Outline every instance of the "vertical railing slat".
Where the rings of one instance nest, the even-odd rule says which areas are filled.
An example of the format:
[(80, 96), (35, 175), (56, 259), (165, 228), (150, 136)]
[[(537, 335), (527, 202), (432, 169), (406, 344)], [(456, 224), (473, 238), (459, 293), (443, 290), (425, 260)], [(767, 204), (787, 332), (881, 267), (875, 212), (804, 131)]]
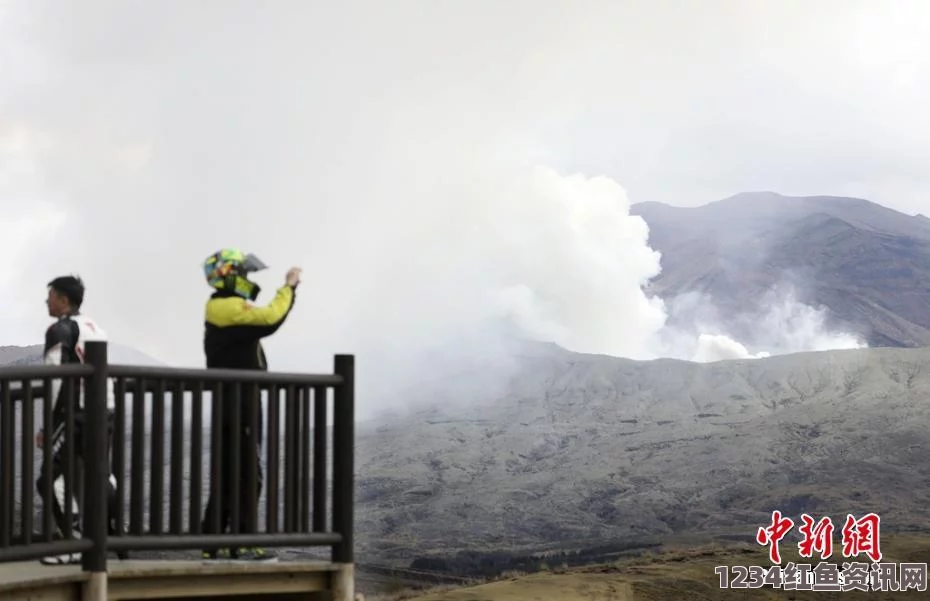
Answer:
[(284, 532), (289, 533), (295, 531), (297, 523), (299, 504), (297, 496), (297, 480), (299, 465), (297, 433), (297, 428), (299, 421), (299, 406), (297, 402), (297, 389), (293, 386), (287, 386), (285, 397), (285, 437), (284, 486), (285, 490), (284, 499)]
[(300, 444), (301, 469), (300, 482), (300, 493), (301, 503), (299, 531), (304, 532), (311, 532), (311, 505), (310, 501), (311, 481), (311, 416), (312, 399), (310, 387), (301, 387), (302, 395), (300, 402), (301, 407)]
[(133, 394), (131, 455), (130, 492), (130, 533), (135, 536), (141, 536), (144, 532), (144, 512), (145, 500), (144, 496), (145, 472), (145, 422), (147, 414), (146, 405), (145, 378), (136, 378)]
[(332, 561), (338, 563), (352, 563), (354, 559), (354, 522), (353, 518), (354, 496), (354, 450), (355, 426), (354, 405), (355, 401), (354, 378), (354, 357), (350, 355), (336, 355), (334, 363), (334, 372), (344, 380), (334, 391), (333, 462), (333, 529), (342, 536), (342, 542), (333, 547)]
[(82, 553), (82, 570), (99, 573), (107, 571), (108, 525), (108, 497), (110, 466), (108, 454), (109, 438), (108, 434), (109, 422), (107, 397), (108, 393), (108, 355), (106, 342), (95, 342), (86, 343), (85, 361), (94, 367), (93, 374), (83, 380), (84, 400), (83, 444), (82, 455), (84, 459), (83, 500), (83, 517), (82, 526), (84, 537), (93, 541), (92, 550)]
[(169, 533), (174, 534), (183, 534), (183, 479), (185, 462), (184, 451), (184, 389), (183, 382), (177, 381), (174, 386), (172, 392), (171, 421), (171, 446), (169, 484)]
[(279, 470), (280, 460), (279, 445), (280, 441), (279, 388), (273, 384), (268, 391), (268, 399), (267, 452), (266, 464), (267, 468), (266, 483), (266, 531), (273, 534), (279, 532), (279, 507), (280, 497), (278, 493), (279, 483)]
[(151, 446), (150, 481), (150, 496), (149, 511), (150, 533), (155, 535), (164, 533), (164, 479), (165, 457), (165, 404), (166, 385), (164, 379), (159, 379), (153, 396), (152, 423), (150, 436)]
[(328, 388), (320, 386), (314, 389), (313, 456), (313, 532), (323, 532), (327, 531), (327, 467), (327, 420)]
[(13, 403), (10, 393), (10, 382), (3, 380), (0, 384), (0, 547), (6, 547), (11, 544), (14, 519), (13, 521), (15, 459), (15, 412)]
[(223, 442), (224, 434), (222, 425), (224, 410), (223, 402), (224, 392), (222, 384), (217, 383), (213, 390), (211, 406), (211, 473), (210, 496), (211, 501), (208, 505), (209, 530), (213, 533), (221, 533), (221, 516), (224, 512), (227, 501), (223, 494), (224, 481), (223, 466)]
[(43, 501), (42, 506), (43, 542), (53, 542), (55, 534), (54, 514), (51, 505), (53, 492), (52, 449), (52, 438), (54, 433), (53, 420), (53, 400), (50, 393), (52, 389), (52, 382), (51, 378), (44, 378), (42, 438), (42, 453), (43, 457), (39, 488)]
[(242, 484), (245, 492), (244, 499), (245, 503), (243, 519), (247, 527), (246, 532), (250, 534), (258, 533), (258, 502), (259, 492), (260, 446), (258, 441), (261, 440), (260, 425), (260, 407), (261, 393), (259, 388), (256, 384), (250, 383), (242, 390), (243, 398), (247, 400), (245, 407), (247, 411), (242, 417), (249, 433), (248, 440), (243, 442), (243, 467), (245, 471), (245, 480)]
[(62, 385), (61, 392), (65, 406), (64, 444), (65, 450), (65, 462), (64, 471), (61, 476), (64, 483), (64, 499), (59, 499), (59, 503), (63, 503), (64, 521), (64, 539), (71, 539), (74, 535), (74, 500), (77, 495), (75, 488), (77, 474), (76, 469), (77, 464), (75, 454), (77, 447), (76, 443), (75, 410), (75, 389), (73, 377), (66, 377), (61, 379)]
[(125, 530), (126, 478), (126, 433), (127, 423), (126, 400), (126, 384), (124, 378), (118, 378), (114, 387), (115, 418), (112, 456), (113, 472), (117, 487), (113, 510), (114, 514), (111, 518), (114, 527), (111, 533), (114, 536), (122, 536)]
[(35, 527), (34, 523), (35, 473), (34, 465), (35, 461), (35, 442), (34, 437), (35, 427), (34, 423), (35, 409), (33, 396), (32, 383), (28, 378), (22, 381), (23, 394), (22, 406), (22, 428), (21, 435), (22, 449), (21, 512), (23, 544), (28, 545), (32, 543)]
[(202, 513), (203, 477), (202, 473), (203, 461), (203, 394), (204, 388), (202, 380), (195, 383), (192, 401), (191, 439), (191, 450), (189, 520), (189, 530), (193, 535), (202, 533), (201, 523)]

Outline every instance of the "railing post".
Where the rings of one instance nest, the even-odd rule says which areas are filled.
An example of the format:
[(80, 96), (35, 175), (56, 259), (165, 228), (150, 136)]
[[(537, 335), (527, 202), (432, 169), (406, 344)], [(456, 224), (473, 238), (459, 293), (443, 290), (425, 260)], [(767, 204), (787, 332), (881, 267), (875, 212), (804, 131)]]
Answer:
[(107, 542), (108, 505), (107, 492), (109, 472), (107, 427), (108, 429), (107, 406), (108, 354), (107, 343), (100, 341), (87, 341), (85, 349), (85, 363), (94, 366), (93, 374), (85, 379), (84, 400), (84, 437), (83, 445), (84, 467), (84, 497), (82, 523), (83, 536), (93, 541), (93, 548), (82, 555), (82, 570), (92, 572), (105, 573), (107, 569)]
[[(334, 421), (333, 426), (333, 531), (342, 536), (342, 542), (334, 546), (332, 552), (332, 561), (336, 563), (354, 563), (354, 557), (354, 469), (355, 425), (354, 421), (355, 383), (355, 364), (353, 355), (336, 355), (334, 361), (334, 372), (343, 378), (343, 383), (335, 387), (333, 406)], [(315, 474), (316, 477), (325, 477), (325, 474)]]

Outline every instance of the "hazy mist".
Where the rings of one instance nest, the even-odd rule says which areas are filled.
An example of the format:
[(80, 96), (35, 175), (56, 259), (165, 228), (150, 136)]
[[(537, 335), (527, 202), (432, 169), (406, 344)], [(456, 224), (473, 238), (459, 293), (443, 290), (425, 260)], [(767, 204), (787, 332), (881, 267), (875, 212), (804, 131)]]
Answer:
[(355, 352), (369, 408), (423, 373), (452, 369), (465, 358), (506, 358), (509, 335), (551, 340), (570, 349), (646, 359), (662, 355), (701, 360), (859, 345), (855, 338), (826, 328), (823, 314), (778, 291), (761, 309), (763, 330), (755, 341), (734, 340), (706, 315), (682, 327), (666, 327), (670, 307), (642, 291), (661, 266), (642, 219), (628, 215), (630, 202), (652, 200), (695, 205), (745, 190), (860, 195), (913, 214), (923, 208), (930, 126), (925, 114), (927, 83), (920, 80), (930, 7), (921, 2), (708, 2), (686, 6), (669, 2), (271, 2), (5, 2), (0, 5), (0, 189), (7, 256), (0, 266), (3, 344), (36, 343), (44, 326), (44, 284), (54, 275), (77, 271), (89, 285), (86, 309), (116, 338), (170, 364), (200, 365), (203, 303), (208, 292), (199, 263), (219, 247), (234, 245), (257, 254), (273, 268), (259, 276), (267, 302), (291, 265), (304, 266), (305, 277), (290, 321), (267, 345), (273, 370), (330, 370), (332, 353)]

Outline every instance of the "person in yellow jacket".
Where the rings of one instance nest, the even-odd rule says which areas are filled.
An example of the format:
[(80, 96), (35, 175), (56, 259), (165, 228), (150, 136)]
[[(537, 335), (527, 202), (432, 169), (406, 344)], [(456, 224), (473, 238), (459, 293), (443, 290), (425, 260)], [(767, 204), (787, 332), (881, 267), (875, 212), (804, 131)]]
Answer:
[[(302, 270), (295, 267), (287, 272), (284, 283), (267, 306), (254, 306), (261, 287), (247, 278), (249, 274), (266, 269), (266, 265), (253, 254), (246, 254), (237, 249), (223, 249), (208, 257), (203, 265), (205, 279), (215, 291), (206, 302), (204, 348), (207, 368), (267, 370), (267, 362), (261, 339), (275, 333), (283, 324), (293, 307)], [(229, 402), (224, 403), (221, 464), (222, 504), (210, 494), (202, 525), (202, 533), (222, 534), (231, 526), (230, 500), (234, 494), (240, 497), (238, 528), (239, 533), (256, 533), (258, 524), (251, 522), (250, 509), (257, 515), (257, 508), (247, 507), (246, 485), (248, 464), (252, 463), (256, 469), (257, 491), (255, 499), (261, 494), (263, 475), (261, 467), (262, 425), (263, 408), (259, 406), (257, 431), (252, 432), (248, 423), (252, 403), (258, 400), (257, 392), (244, 385), (241, 392), (240, 447), (240, 491), (231, 490), (234, 430)], [(227, 559), (254, 561), (267, 561), (276, 559), (275, 554), (259, 548), (225, 550), (209, 549), (203, 551), (204, 559)], [(235, 387), (224, 385), (223, 399), (231, 399)], [(213, 532), (216, 511), (220, 511), (220, 532)], [(254, 463), (246, 460), (246, 453), (255, 453)]]

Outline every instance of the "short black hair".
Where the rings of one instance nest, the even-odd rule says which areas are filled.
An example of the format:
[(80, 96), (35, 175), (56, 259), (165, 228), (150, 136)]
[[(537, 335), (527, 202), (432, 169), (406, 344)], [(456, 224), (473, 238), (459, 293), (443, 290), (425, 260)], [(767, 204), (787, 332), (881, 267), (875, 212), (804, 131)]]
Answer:
[(85, 287), (79, 276), (61, 276), (54, 279), (48, 283), (48, 287), (68, 299), (70, 306), (74, 309), (79, 309), (83, 303), (85, 291)]

